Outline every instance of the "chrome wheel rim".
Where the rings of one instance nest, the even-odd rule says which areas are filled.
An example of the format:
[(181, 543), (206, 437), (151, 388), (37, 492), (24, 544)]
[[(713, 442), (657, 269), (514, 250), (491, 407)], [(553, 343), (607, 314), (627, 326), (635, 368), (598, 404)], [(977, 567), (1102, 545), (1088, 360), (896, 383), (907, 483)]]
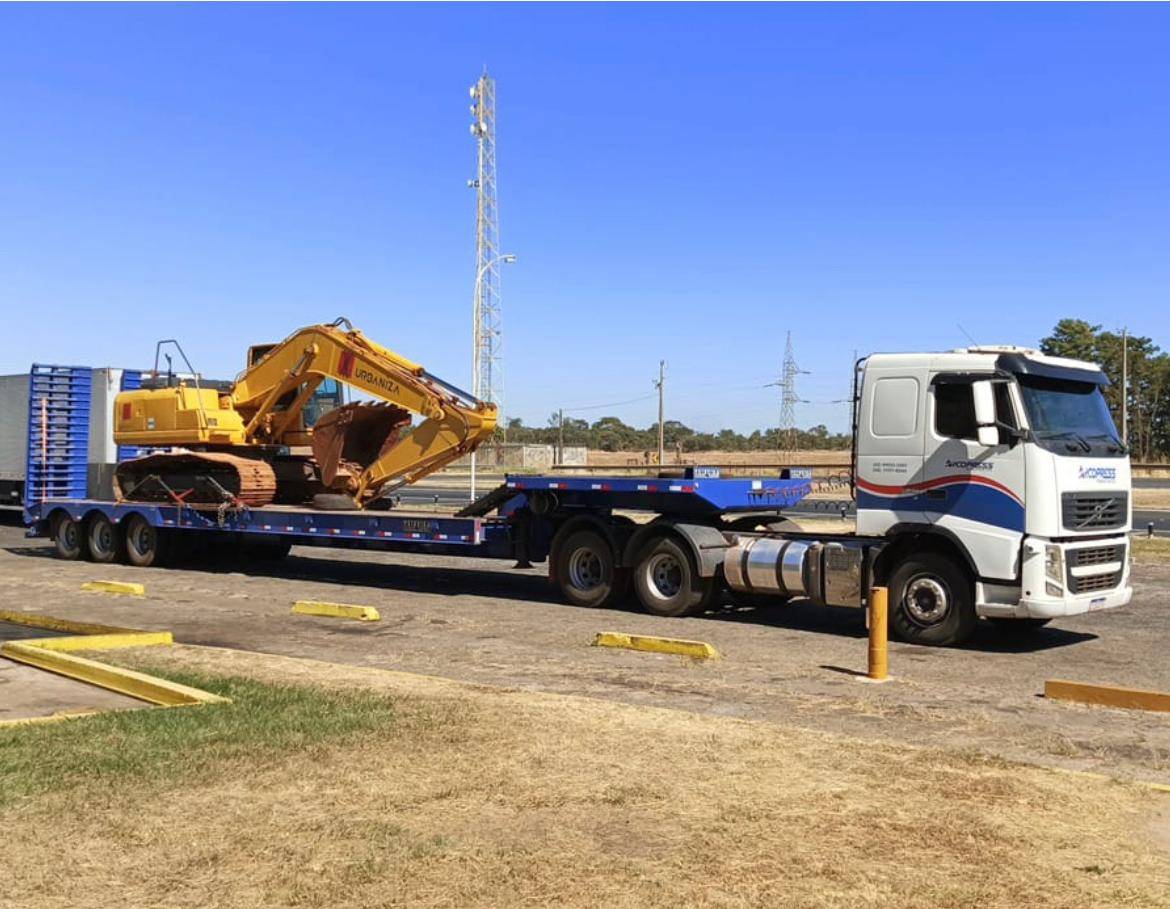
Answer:
[(665, 553), (661, 553), (652, 557), (646, 564), (645, 570), (648, 590), (659, 599), (668, 600), (678, 595), (682, 587), (682, 568), (675, 556)]
[(603, 583), (603, 572), (601, 558), (594, 550), (583, 548), (575, 551), (570, 558), (568, 569), (570, 581), (575, 589), (586, 591), (595, 589)]
[(912, 579), (907, 585), (903, 600), (903, 605), (908, 616), (916, 623), (922, 625), (930, 625), (937, 624), (945, 618), (950, 608), (949, 590), (944, 583), (935, 577), (920, 575)]

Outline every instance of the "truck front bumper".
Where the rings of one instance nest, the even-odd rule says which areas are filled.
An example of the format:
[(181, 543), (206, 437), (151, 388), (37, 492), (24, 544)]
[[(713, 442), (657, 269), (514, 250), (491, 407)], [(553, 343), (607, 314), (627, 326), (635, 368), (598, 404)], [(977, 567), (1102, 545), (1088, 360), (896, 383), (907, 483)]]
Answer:
[(1025, 539), (1022, 554), (1021, 587), (1013, 591), (980, 584), (980, 594), (977, 609), (980, 615), (991, 617), (1049, 619), (1077, 615), (1125, 606), (1131, 601), (1133, 593), (1130, 583), (1129, 542), (1127, 535), (1110, 538), (1056, 543), (1041, 538), (1029, 537)]

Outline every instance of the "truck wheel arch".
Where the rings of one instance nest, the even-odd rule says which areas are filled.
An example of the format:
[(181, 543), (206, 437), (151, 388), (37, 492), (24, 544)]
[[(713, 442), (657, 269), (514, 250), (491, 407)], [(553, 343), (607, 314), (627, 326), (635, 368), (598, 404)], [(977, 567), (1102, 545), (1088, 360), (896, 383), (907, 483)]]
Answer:
[(873, 584), (878, 585), (886, 584), (901, 562), (910, 552), (927, 550), (951, 557), (967, 570), (973, 582), (980, 576), (974, 563), (966, 549), (951, 531), (932, 525), (907, 524), (894, 525), (886, 534), (888, 540), (875, 562), (873, 572)]

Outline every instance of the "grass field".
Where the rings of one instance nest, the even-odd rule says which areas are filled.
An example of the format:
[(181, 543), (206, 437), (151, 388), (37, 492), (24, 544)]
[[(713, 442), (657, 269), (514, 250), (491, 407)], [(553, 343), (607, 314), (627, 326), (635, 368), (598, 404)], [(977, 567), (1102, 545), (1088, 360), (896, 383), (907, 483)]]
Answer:
[[(9, 805), (0, 814), (6, 834), (6, 861), (0, 865), (0, 904), (55, 907), (140, 906), (581, 906), (1008, 907), (1165, 906), (1169, 891), (1166, 802), (1136, 786), (1024, 767), (948, 751), (867, 745), (848, 738), (743, 720), (495, 688), (277, 657), (199, 648), (125, 653), (130, 662), (233, 697), (232, 705), (94, 718), (10, 731), (3, 740)], [(54, 765), (44, 772), (31, 766), (38, 754)]]

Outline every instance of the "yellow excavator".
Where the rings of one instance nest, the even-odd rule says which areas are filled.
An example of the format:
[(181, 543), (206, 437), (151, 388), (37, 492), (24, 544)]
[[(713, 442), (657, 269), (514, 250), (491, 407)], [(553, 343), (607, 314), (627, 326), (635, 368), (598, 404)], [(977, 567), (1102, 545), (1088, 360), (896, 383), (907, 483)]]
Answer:
[[(497, 409), (426, 372), (421, 366), (368, 339), (345, 319), (301, 328), (279, 344), (251, 347), (248, 366), (229, 387), (207, 386), (192, 369), (183, 379), (158, 370), (158, 352), (167, 342), (160, 342), (154, 368), (141, 388), (120, 393), (115, 404), (115, 443), (154, 449), (154, 453), (118, 464), (114, 484), (121, 500), (260, 507), (274, 502), (296, 504), (309, 501), (377, 508), (396, 487), (415, 482), (477, 448), (496, 428)], [(376, 400), (342, 404), (341, 385)], [(411, 414), (424, 418), (411, 428)]]

